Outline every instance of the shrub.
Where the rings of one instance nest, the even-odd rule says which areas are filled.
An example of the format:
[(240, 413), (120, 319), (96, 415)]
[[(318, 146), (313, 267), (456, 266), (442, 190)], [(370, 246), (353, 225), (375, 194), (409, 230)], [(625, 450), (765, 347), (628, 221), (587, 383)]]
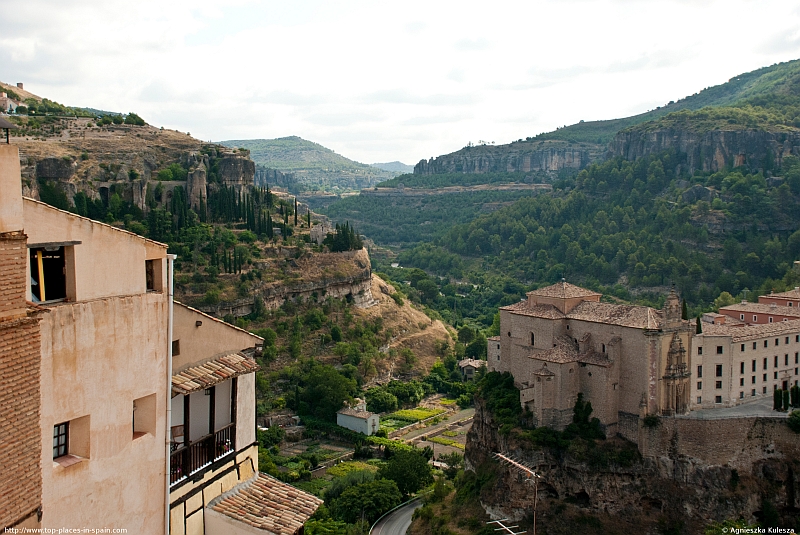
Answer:
[(787, 419), (787, 423), (791, 430), (796, 433), (800, 433), (800, 410), (795, 410), (790, 413)]
[(643, 425), (648, 428), (653, 428), (657, 427), (660, 423), (660, 419), (657, 415), (651, 414), (647, 414), (643, 419)]

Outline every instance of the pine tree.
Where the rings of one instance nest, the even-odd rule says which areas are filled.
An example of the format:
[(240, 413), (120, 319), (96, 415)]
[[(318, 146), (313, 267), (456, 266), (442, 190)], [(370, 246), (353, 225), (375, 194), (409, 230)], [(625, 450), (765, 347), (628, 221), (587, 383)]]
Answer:
[(294, 200), (294, 226), (297, 227), (298, 223), (298, 205), (296, 197)]
[(310, 230), (311, 227), (311, 220), (310, 209), (307, 209), (307, 225)]

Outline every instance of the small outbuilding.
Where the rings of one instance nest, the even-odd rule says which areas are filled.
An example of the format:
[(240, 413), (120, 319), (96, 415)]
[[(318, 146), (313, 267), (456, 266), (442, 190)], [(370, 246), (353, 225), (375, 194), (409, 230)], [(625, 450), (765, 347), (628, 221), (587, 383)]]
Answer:
[(464, 359), (458, 362), (459, 368), (464, 379), (473, 379), (478, 369), (486, 366), (486, 361), (475, 359)]
[(366, 404), (363, 400), (357, 399), (355, 404), (352, 408), (346, 401), (344, 407), (337, 412), (337, 424), (343, 427), (360, 433), (369, 436), (374, 434), (379, 429), (380, 425), (379, 416), (366, 410)]

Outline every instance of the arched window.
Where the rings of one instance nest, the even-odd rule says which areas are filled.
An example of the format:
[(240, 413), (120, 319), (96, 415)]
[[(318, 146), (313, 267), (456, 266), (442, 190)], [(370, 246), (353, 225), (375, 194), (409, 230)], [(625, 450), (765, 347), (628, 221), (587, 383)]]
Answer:
[(533, 346), (535, 345), (535, 336), (533, 332), (531, 332), (530, 335), (530, 345)]

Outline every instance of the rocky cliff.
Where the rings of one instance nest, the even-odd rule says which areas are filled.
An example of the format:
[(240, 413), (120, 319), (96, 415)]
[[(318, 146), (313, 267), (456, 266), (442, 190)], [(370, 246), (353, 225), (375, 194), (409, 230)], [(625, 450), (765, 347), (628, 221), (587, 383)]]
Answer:
[(621, 156), (629, 160), (668, 150), (673, 150), (686, 155), (685, 171), (689, 173), (699, 170), (706, 172), (715, 172), (725, 167), (734, 167), (745, 166), (752, 170), (780, 168), (784, 157), (792, 155), (796, 156), (800, 155), (800, 130), (786, 127), (772, 129), (726, 128), (701, 131), (690, 126), (682, 127), (648, 128), (646, 125), (621, 131), (616, 134), (609, 147), (611, 156)]
[(101, 199), (106, 203), (113, 192), (147, 212), (147, 190), (154, 189), (159, 183), (156, 179), (160, 171), (178, 163), (185, 171), (186, 180), (174, 180), (159, 182), (166, 194), (159, 202), (168, 202), (175, 187), (180, 186), (186, 188), (191, 207), (198, 209), (201, 198), (208, 200), (210, 188), (225, 186), (238, 190), (254, 184), (255, 166), (247, 150), (236, 150), (199, 141), (184, 133), (147, 126), (117, 125), (96, 126), (90, 118), (54, 119), (52, 131), (41, 130), (36, 136), (20, 135), (13, 138), (13, 142), (19, 146), (24, 195), (39, 199), (39, 189), (46, 182), (64, 193), (71, 206), (76, 193), (83, 192), (90, 200)]
[(506, 145), (488, 145), (468, 146), (458, 151), (427, 160), (421, 160), (414, 168), (414, 174), (427, 175), (448, 173), (531, 172), (555, 172), (565, 169), (580, 170), (602, 156), (605, 147), (586, 143), (573, 143), (562, 141), (519, 141)]
[[(530, 519), (534, 496), (532, 485), (500, 464), (490, 461), (490, 452), (502, 452), (513, 456), (541, 474), (538, 490), (539, 527), (558, 532), (564, 525), (582, 518), (604, 527), (598, 532), (635, 530), (641, 533), (656, 533), (657, 526), (682, 526), (681, 533), (699, 533), (708, 522), (742, 517), (752, 523), (763, 518), (765, 509), (774, 506), (781, 518), (781, 526), (795, 526), (800, 495), (799, 458), (791, 442), (798, 442), (781, 419), (775, 425), (761, 422), (742, 427), (740, 421), (730, 424), (718, 423), (715, 429), (699, 432), (712, 452), (722, 441), (731, 441), (723, 449), (743, 449), (751, 453), (747, 458), (740, 457), (732, 464), (715, 461), (708, 451), (697, 449), (699, 456), (693, 456), (691, 443), (699, 438), (697, 429), (692, 437), (680, 437), (675, 426), (667, 425), (645, 431), (649, 448), (644, 457), (634, 455), (636, 446), (619, 438), (609, 439), (588, 450), (585, 442), (573, 440), (566, 450), (557, 451), (534, 446), (526, 432), (517, 429), (502, 437), (483, 402), (477, 398), (475, 419), (467, 438), (465, 459), (469, 468), (492, 469), (497, 476), (481, 492), (482, 506), (495, 518)], [(626, 458), (615, 454), (627, 450)], [(614, 462), (623, 457), (629, 462)], [(658, 443), (664, 448), (652, 448)]]

